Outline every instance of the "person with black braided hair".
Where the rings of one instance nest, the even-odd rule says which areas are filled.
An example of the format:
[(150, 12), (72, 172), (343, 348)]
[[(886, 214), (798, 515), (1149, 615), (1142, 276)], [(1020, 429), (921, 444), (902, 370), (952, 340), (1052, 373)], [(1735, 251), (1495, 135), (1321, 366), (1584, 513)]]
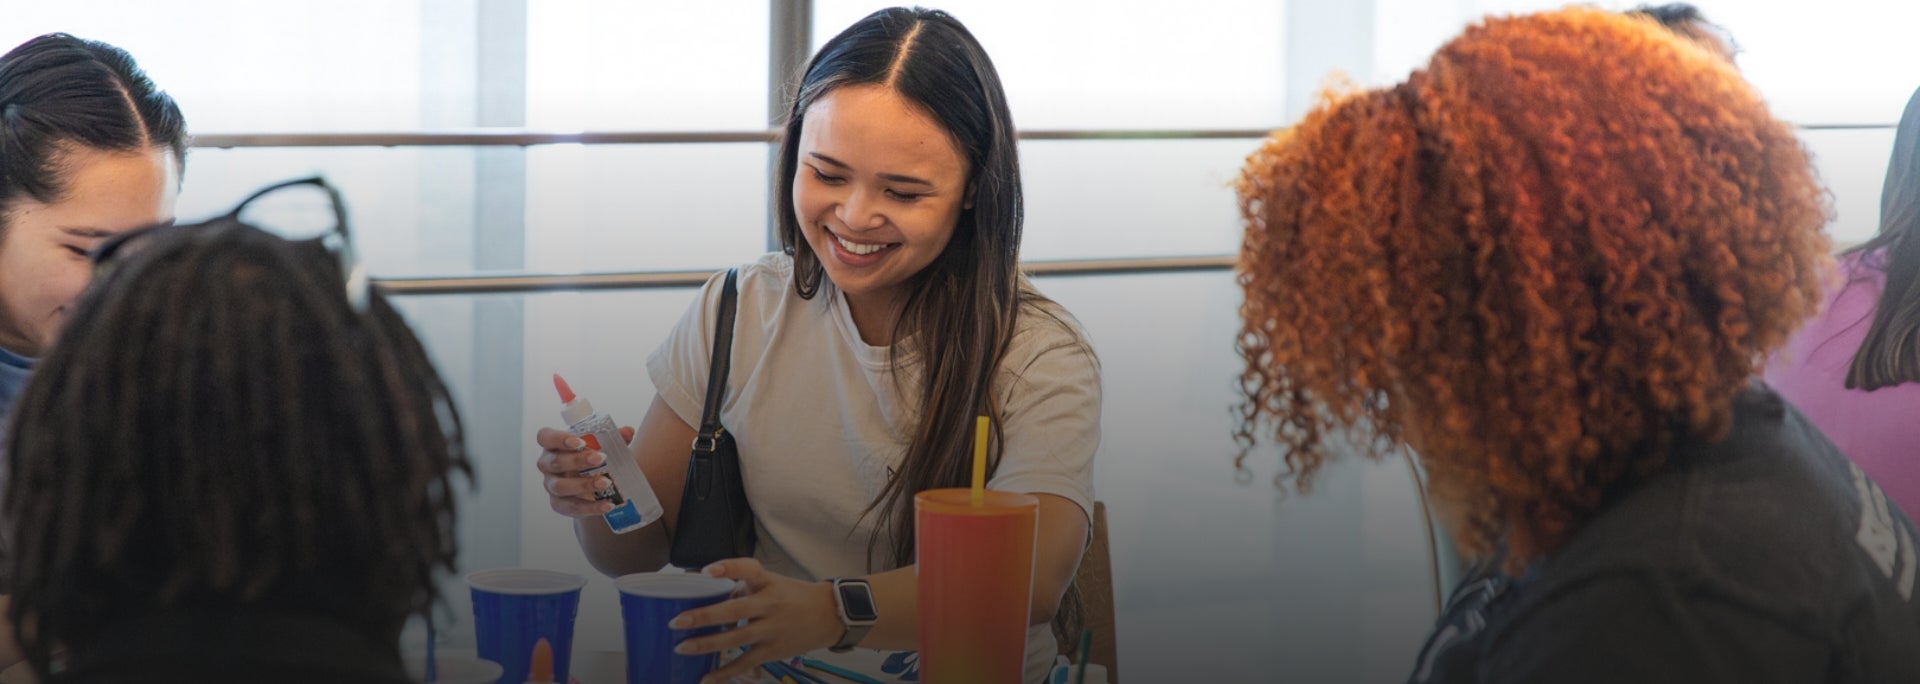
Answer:
[(47, 682), (150, 681), (251, 681), (406, 682), (398, 645), (402, 624), (436, 603), (435, 574), (454, 569), (455, 481), (472, 478), (458, 414), (422, 345), (390, 304), (339, 256), (340, 242), (286, 240), (243, 223), (236, 214), (203, 225), (149, 228), (96, 249), (95, 283), (75, 307), (67, 336), (45, 357), (17, 403), (18, 428), (10, 437), (4, 510), (16, 548), (10, 561), (15, 593), (5, 621), (16, 628), (35, 675)]

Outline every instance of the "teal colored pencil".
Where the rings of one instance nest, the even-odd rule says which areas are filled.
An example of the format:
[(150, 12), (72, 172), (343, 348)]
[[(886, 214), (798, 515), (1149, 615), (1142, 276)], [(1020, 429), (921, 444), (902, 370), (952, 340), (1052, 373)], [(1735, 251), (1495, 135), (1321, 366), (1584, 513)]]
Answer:
[(800, 684), (810, 684), (816, 680), (807, 679), (805, 674), (797, 674), (789, 667), (776, 661), (771, 661), (762, 664), (762, 668), (767, 672), (772, 675), (774, 679), (783, 682), (791, 681)]
[(775, 661), (764, 664), (764, 667), (785, 677), (793, 680), (800, 684), (829, 684), (823, 680), (803, 671), (797, 667)]
[(833, 675), (853, 681), (859, 684), (886, 684), (863, 674), (828, 664), (820, 661), (808, 658), (799, 658), (800, 663), (805, 666), (823, 671)]
[(1090, 650), (1092, 635), (1091, 629), (1083, 629), (1078, 648), (1078, 671), (1073, 684), (1084, 684), (1087, 665), (1087, 660)]

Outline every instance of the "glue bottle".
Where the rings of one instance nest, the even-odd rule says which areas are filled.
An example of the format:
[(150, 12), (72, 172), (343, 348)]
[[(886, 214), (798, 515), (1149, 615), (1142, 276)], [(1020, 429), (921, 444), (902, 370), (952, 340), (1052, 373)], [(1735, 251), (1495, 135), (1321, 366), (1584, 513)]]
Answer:
[(612, 483), (610, 487), (595, 493), (596, 500), (610, 500), (615, 507), (603, 515), (613, 532), (624, 533), (638, 529), (663, 517), (663, 508), (610, 415), (595, 412), (587, 399), (576, 396), (564, 379), (556, 373), (552, 378), (563, 405), (562, 417), (568, 424), (569, 431), (583, 440), (589, 449), (601, 452), (606, 459), (603, 464), (580, 472), (581, 476), (592, 477), (604, 473), (608, 475)]

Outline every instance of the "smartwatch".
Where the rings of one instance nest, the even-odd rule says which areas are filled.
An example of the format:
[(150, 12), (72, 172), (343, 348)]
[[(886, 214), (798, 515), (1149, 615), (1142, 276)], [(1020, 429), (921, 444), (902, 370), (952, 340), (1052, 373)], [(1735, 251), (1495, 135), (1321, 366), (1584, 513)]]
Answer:
[(877, 620), (877, 610), (869, 583), (861, 579), (832, 578), (831, 583), (838, 615), (845, 626), (845, 631), (839, 642), (830, 648), (832, 652), (843, 653), (851, 650), (865, 637)]

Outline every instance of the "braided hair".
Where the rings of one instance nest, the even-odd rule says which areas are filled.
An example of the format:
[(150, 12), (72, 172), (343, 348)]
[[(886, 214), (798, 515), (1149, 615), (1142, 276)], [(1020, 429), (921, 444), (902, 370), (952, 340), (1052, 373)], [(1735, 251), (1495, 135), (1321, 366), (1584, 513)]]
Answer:
[(75, 310), (62, 342), (47, 355), (16, 405), (4, 504), (15, 548), (10, 563), (13, 597), (7, 613), (35, 670), (45, 676), (52, 646), (83, 647), (109, 623), (163, 611), (251, 611), (332, 619), (395, 649), (406, 616), (426, 612), (439, 598), (433, 574), (455, 564), (454, 476), (473, 476), (452, 398), (417, 338), (376, 288), (363, 314), (348, 305), (338, 261), (318, 242), (291, 242), (228, 218), (202, 225), (153, 230), (142, 247), (100, 277)]

